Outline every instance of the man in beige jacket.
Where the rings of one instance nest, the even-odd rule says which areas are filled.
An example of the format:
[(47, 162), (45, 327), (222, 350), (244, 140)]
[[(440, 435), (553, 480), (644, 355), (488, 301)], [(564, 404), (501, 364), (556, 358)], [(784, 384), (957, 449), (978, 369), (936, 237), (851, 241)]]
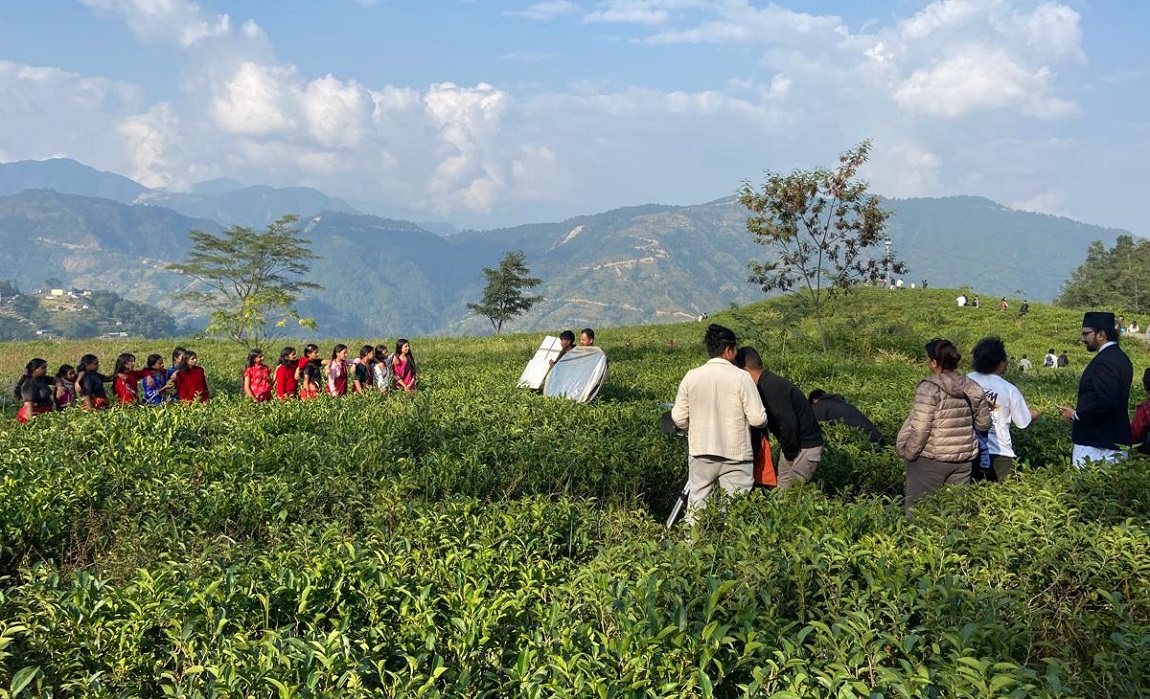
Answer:
[(707, 329), (704, 340), (710, 359), (707, 363), (688, 372), (680, 383), (671, 416), (675, 425), (688, 431), (689, 456), (688, 461), (688, 494), (685, 521), (689, 524), (694, 522), (697, 511), (703, 508), (717, 483), (727, 494), (734, 495), (750, 491), (753, 485), (753, 456), (749, 428), (766, 426), (768, 416), (750, 375), (733, 364), (738, 344), (735, 334), (730, 329), (712, 323)]

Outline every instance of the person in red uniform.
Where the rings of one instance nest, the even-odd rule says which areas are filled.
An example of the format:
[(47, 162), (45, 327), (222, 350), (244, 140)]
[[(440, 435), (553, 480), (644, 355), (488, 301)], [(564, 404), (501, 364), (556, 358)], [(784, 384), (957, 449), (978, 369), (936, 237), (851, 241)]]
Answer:
[(299, 363), (296, 356), (296, 350), (288, 345), (281, 350), (279, 362), (276, 368), (274, 378), (275, 382), (276, 396), (280, 401), (296, 397), (299, 381)]
[(113, 387), (120, 405), (134, 405), (139, 403), (139, 381), (151, 375), (149, 370), (135, 370), (136, 357), (129, 353), (122, 353), (117, 359), (115, 367)]
[(264, 355), (261, 349), (254, 348), (249, 351), (247, 366), (244, 373), (243, 386), (245, 396), (257, 402), (266, 402), (271, 400), (272, 392), (270, 371), (264, 362)]
[(206, 380), (206, 376), (202, 367), (198, 366), (198, 356), (195, 352), (188, 350), (182, 358), (179, 367), (173, 376), (177, 396), (181, 401), (190, 402), (207, 402), (210, 398), (210, 392)]

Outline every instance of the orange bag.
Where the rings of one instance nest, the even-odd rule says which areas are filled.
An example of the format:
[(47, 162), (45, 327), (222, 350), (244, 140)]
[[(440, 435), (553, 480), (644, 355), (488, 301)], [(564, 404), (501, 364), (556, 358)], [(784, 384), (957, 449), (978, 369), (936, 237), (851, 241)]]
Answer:
[(754, 485), (759, 486), (766, 486), (773, 487), (777, 486), (777, 482), (770, 442), (764, 430), (754, 452), (753, 469)]

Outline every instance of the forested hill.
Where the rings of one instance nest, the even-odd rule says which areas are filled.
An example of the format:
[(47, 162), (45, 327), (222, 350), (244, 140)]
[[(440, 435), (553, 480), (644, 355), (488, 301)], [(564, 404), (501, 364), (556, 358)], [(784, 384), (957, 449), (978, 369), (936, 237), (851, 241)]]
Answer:
[[(479, 299), (484, 281), (482, 271), (508, 251), (523, 250), (533, 275), (542, 278), (542, 302), (526, 316), (512, 320), (508, 330), (630, 325), (682, 320), (760, 299), (764, 294), (747, 280), (747, 262), (770, 255), (745, 230), (746, 212), (732, 197), (694, 206), (642, 205), (552, 222), (442, 236), (410, 222), (363, 215), (346, 209), (317, 211), (308, 208), (339, 200), (317, 197), (315, 190), (274, 190), (275, 199), (245, 200), (233, 183), (223, 182), (193, 197), (235, 195), (251, 216), (290, 213), (293, 206), (318, 258), (313, 264), (311, 278), (325, 289), (305, 296), (301, 310), (317, 319), (321, 336), (480, 334), (491, 331), (488, 321), (469, 312), (465, 304)], [(201, 310), (175, 303), (171, 294), (187, 287), (190, 281), (164, 269), (186, 254), (189, 228), (217, 231), (237, 221), (189, 217), (161, 206), (123, 203), (107, 199), (32, 189), (0, 198), (0, 279), (14, 279), (22, 289), (38, 289), (47, 277), (59, 278), (65, 286), (113, 291), (130, 300), (154, 304), (175, 313), (181, 324)], [(970, 286), (977, 293), (1042, 301), (1055, 297), (1094, 239), (1110, 245), (1122, 232), (1061, 218), (1011, 210), (981, 197), (891, 200), (890, 235), (895, 253), (911, 265), (904, 282), (942, 287)], [(109, 189), (131, 194), (121, 177), (110, 182), (88, 182), (89, 189)]]

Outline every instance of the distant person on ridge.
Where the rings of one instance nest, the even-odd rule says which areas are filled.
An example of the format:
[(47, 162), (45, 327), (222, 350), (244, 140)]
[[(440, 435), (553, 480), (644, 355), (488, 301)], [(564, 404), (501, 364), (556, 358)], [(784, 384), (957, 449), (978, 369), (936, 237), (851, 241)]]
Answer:
[(976, 309), (980, 308), (980, 302), (978, 297), (977, 295), (973, 297), (971, 304), (971, 305)]
[(1004, 312), (1008, 309), (1009, 305), (1006, 297), (1002, 297), (999, 303), (999, 311)]
[(1030, 361), (1024, 353), (1019, 361), (1018, 366), (1020, 370), (1024, 373), (1030, 371), (1033, 367), (1031, 360)]
[(823, 450), (823, 437), (821, 428), (807, 399), (793, 382), (769, 371), (764, 367), (759, 353), (752, 347), (743, 347), (738, 350), (734, 361), (736, 365), (746, 370), (754, 381), (769, 417), (768, 429), (776, 438), (780, 446), (780, 457), (777, 464), (777, 490), (786, 490), (797, 482), (809, 481), (820, 463)]
[(962, 308), (967, 305), (967, 298), (964, 294), (960, 294), (956, 299), (957, 307)]
[(711, 323), (704, 334), (704, 342), (710, 359), (703, 365), (688, 371), (680, 383), (671, 413), (671, 419), (677, 427), (688, 431), (688, 495), (684, 521), (689, 524), (694, 522), (698, 511), (704, 508), (716, 484), (731, 496), (751, 491), (753, 484), (753, 454), (749, 428), (766, 426), (768, 417), (753, 381), (748, 374), (733, 364), (738, 342), (733, 330)]
[(1050, 348), (1044, 358), (1043, 365), (1045, 367), (1052, 368), (1056, 368), (1058, 358), (1053, 348)]
[(971, 356), (974, 370), (966, 375), (984, 389), (990, 408), (992, 424), (988, 434), (989, 468), (985, 469), (976, 466), (972, 472), (972, 480), (1004, 481), (1013, 474), (1016, 455), (1012, 447), (1010, 424), (1024, 430), (1039, 414), (1037, 410), (1030, 408), (1016, 386), (1001, 377), (1007, 367), (1007, 354), (1003, 342), (995, 336), (981, 339), (974, 347)]
[(835, 394), (829, 394), (821, 389), (814, 389), (808, 396), (808, 401), (817, 420), (821, 422), (839, 422), (864, 432), (874, 444), (881, 444), (883, 439), (881, 433), (869, 418), (856, 407), (848, 402), (843, 395)]
[(1061, 354), (1059, 354), (1056, 360), (1056, 366), (1059, 368), (1063, 368), (1068, 367), (1069, 363), (1068, 355), (1065, 349)]
[(1073, 464), (1081, 469), (1090, 461), (1114, 461), (1123, 454), (1122, 448), (1131, 443), (1131, 427), (1127, 410), (1133, 374), (1132, 363), (1119, 346), (1113, 312), (1086, 312), (1083, 318), (1081, 336), (1086, 349), (1095, 355), (1081, 374), (1076, 406), (1060, 406), (1063, 419), (1070, 423), (1073, 446)]

